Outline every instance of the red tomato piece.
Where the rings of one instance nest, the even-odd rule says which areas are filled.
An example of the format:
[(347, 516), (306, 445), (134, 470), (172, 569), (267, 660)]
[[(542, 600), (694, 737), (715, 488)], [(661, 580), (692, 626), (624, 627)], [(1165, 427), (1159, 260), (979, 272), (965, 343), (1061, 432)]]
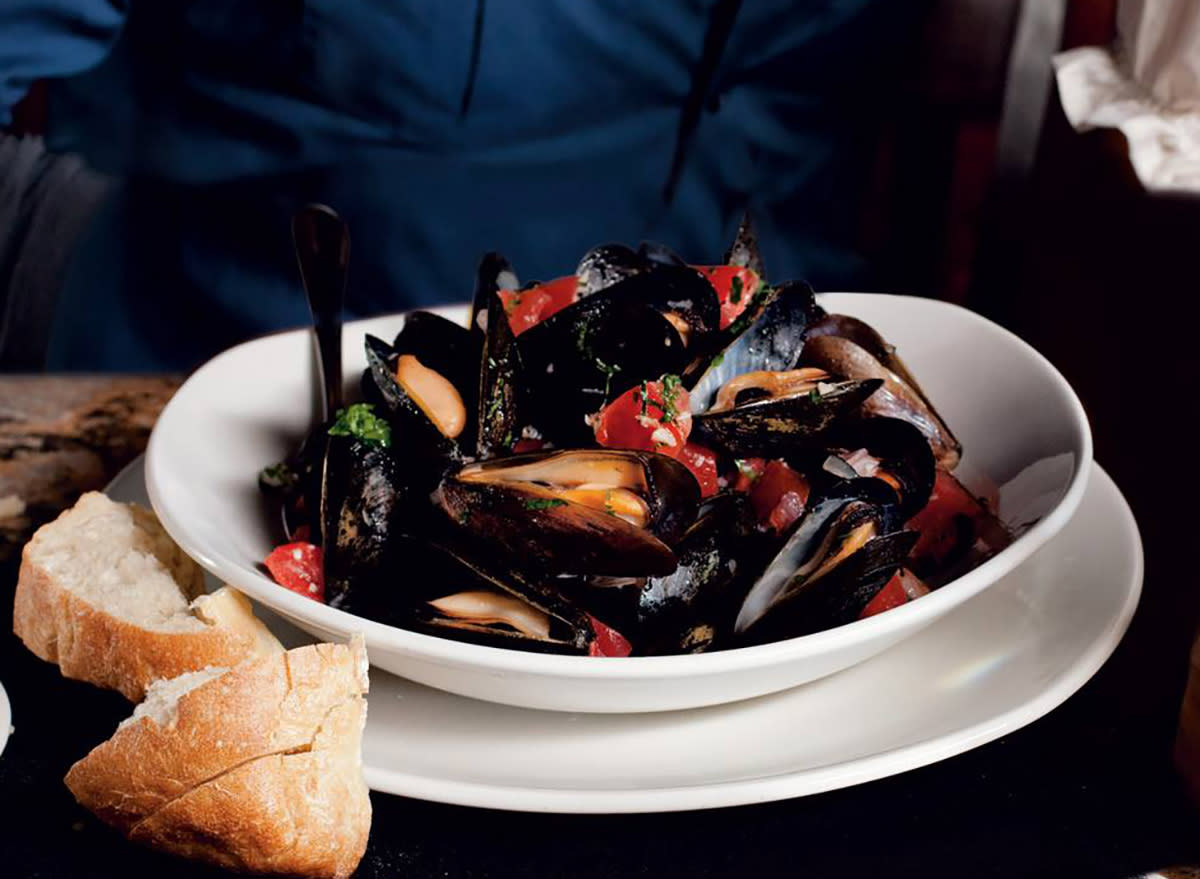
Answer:
[(910, 519), (906, 527), (919, 532), (920, 536), (910, 555), (913, 560), (928, 561), (935, 565), (940, 564), (959, 547), (966, 532), (974, 533), (977, 523), (987, 514), (976, 498), (949, 472), (939, 469), (936, 474), (933, 491), (925, 507)]
[(519, 335), (533, 326), (574, 302), (577, 297), (578, 280), (576, 276), (570, 275), (524, 290), (512, 291), (502, 290), (499, 294), (515, 335)]
[(597, 444), (609, 448), (651, 451), (678, 458), (682, 455), (692, 424), (688, 393), (682, 386), (677, 376), (665, 376), (658, 381), (645, 382), (625, 392), (610, 403), (592, 419)]
[(522, 437), (514, 443), (512, 449), (515, 454), (538, 451), (544, 447), (545, 441), (541, 439)]
[(734, 322), (745, 310), (757, 293), (761, 280), (753, 270), (745, 267), (727, 265), (694, 267), (707, 278), (716, 291), (721, 305), (720, 329), (724, 329)]
[(716, 454), (709, 449), (696, 443), (689, 442), (684, 445), (679, 460), (688, 467), (699, 484), (702, 497), (709, 497), (715, 495), (719, 489), (719, 477)]
[(781, 533), (787, 530), (804, 512), (810, 491), (809, 483), (804, 477), (781, 460), (772, 460), (765, 465), (761, 477), (755, 481), (750, 490), (750, 499), (760, 522)]
[(588, 619), (593, 629), (595, 636), (589, 648), (589, 655), (603, 657), (628, 657), (632, 651), (632, 645), (627, 639), (614, 629), (589, 614)]
[(735, 461), (738, 473), (734, 486), (735, 491), (750, 492), (755, 482), (761, 477), (766, 465), (766, 459), (758, 457), (743, 459), (738, 459)]
[(909, 602), (922, 595), (927, 594), (930, 590), (926, 584), (906, 569), (900, 569), (863, 609), (859, 616), (860, 619), (875, 615)]
[(278, 584), (292, 591), (324, 603), (323, 553), (320, 547), (306, 542), (294, 542), (277, 547), (264, 559), (264, 564)]

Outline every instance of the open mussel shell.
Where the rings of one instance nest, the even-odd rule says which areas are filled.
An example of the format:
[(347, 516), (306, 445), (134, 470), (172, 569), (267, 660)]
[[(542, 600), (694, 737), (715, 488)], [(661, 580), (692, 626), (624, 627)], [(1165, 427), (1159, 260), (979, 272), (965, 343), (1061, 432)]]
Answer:
[(486, 317), (483, 316), (487, 311), (491, 295), (498, 290), (517, 290), (521, 285), (512, 264), (501, 254), (489, 251), (481, 260), (477, 270), (471, 310), (467, 328), (474, 338), (477, 349), (482, 347), (483, 336), (486, 331)]
[(801, 519), (790, 537), (746, 595), (734, 623), (734, 637), (738, 643), (761, 643), (805, 634), (852, 621), (904, 561), (918, 535), (901, 530), (896, 493), (879, 479), (862, 478), (837, 482), (822, 491)]
[(693, 429), (697, 438), (720, 448), (735, 457), (767, 456), (786, 456), (816, 442), (842, 416), (856, 409), (880, 387), (880, 380), (840, 380), (830, 378), (814, 383), (811, 389), (789, 393), (783, 396), (740, 399), (730, 408), (693, 415)]
[(320, 534), (324, 555), (326, 602), (332, 606), (356, 612), (370, 605), (380, 577), (387, 569), (394, 538), (399, 532), (406, 492), (396, 461), (389, 450), (346, 436), (328, 436), (321, 471), (319, 513)]
[(939, 415), (920, 392), (866, 349), (847, 338), (835, 335), (818, 335), (805, 341), (801, 357), (801, 364), (819, 367), (847, 378), (881, 381), (883, 386), (864, 405), (865, 414), (905, 420), (917, 427), (927, 439), (939, 466), (952, 471), (961, 457), (961, 446)]
[(592, 431), (585, 420), (617, 395), (645, 380), (654, 380), (665, 374), (678, 374), (690, 357), (678, 330), (653, 306), (625, 297), (612, 297), (603, 293), (582, 300), (562, 310), (523, 333), (516, 341), (529, 391), (526, 400), (529, 417), (542, 434), (560, 446), (582, 445), (592, 441)]
[(595, 633), (586, 615), (559, 595), (555, 589), (516, 571), (515, 566), (498, 564), (492, 559), (485, 560), (479, 549), (468, 551), (462, 544), (453, 548), (430, 544), (424, 555), (426, 562), (420, 575), (423, 582), (419, 595), (411, 595), (412, 603), (399, 625), (426, 634), (490, 646), (548, 653), (587, 654)]
[(807, 328), (823, 312), (817, 303), (811, 287), (803, 282), (789, 282), (777, 288), (765, 290), (758, 302), (751, 305), (738, 321), (719, 334), (724, 343), (715, 356), (691, 367), (683, 377), (688, 388), (693, 413), (703, 412), (710, 408), (720, 388), (737, 376), (756, 371), (781, 371), (793, 368), (800, 356)]
[(407, 466), (420, 466), (428, 471), (434, 485), (444, 470), (464, 458), (458, 438), (465, 436), (469, 437), (473, 431), (474, 412), (466, 407), (466, 402), (474, 395), (456, 386), (443, 376), (458, 397), (457, 402), (452, 404), (462, 411), (455, 417), (462, 418), (462, 425), (457, 431), (444, 427), (451, 421), (444, 417), (440, 425), (430, 413), (438, 404), (431, 400), (419, 400), (401, 384), (396, 373), (399, 356), (389, 344), (369, 334), (364, 338), (368, 368), (364, 380), (367, 401), (381, 403), (392, 427), (397, 453)]
[(849, 476), (872, 476), (888, 482), (899, 495), (899, 514), (905, 521), (924, 507), (933, 491), (936, 467), (932, 452), (922, 433), (909, 422), (893, 418), (856, 418), (840, 421), (823, 440), (828, 450), (840, 456), (851, 468)]
[(434, 499), (460, 529), (525, 566), (549, 574), (580, 574), (610, 576), (641, 576), (671, 573), (677, 562), (671, 548), (694, 518), (699, 501), (699, 488), (687, 468), (673, 459), (651, 453), (597, 449), (528, 454), (470, 464), (442, 480)]
[(524, 384), (520, 355), (510, 323), (499, 294), (503, 277), (512, 272), (507, 260), (497, 254), (489, 254), (482, 261), (477, 275), (475, 301), (485, 318), (481, 323), (484, 337), (478, 372), (477, 457), (486, 458), (509, 453), (524, 426), (519, 412), (520, 390)]
[[(479, 341), (468, 330), (457, 323), (432, 312), (414, 311), (407, 315), (403, 327), (392, 342), (392, 353), (396, 356), (407, 354), (414, 355), (426, 366), (439, 372), (463, 393), (473, 395), (472, 390), (477, 383), (480, 353)], [(469, 405), (474, 401), (466, 398), (465, 403)]]

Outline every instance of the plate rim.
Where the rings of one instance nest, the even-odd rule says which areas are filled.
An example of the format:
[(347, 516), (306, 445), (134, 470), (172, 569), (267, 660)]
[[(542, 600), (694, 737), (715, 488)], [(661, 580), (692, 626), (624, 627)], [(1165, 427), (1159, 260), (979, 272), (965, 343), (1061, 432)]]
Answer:
[[(642, 681), (721, 676), (809, 658), (839, 647), (867, 642), (912, 625), (914, 630), (973, 597), (1016, 568), (1059, 533), (1076, 512), (1086, 490), (1093, 461), (1093, 441), (1085, 409), (1070, 384), (1046, 357), (1014, 333), (969, 309), (941, 300), (882, 293), (829, 292), (818, 294), (819, 298), (842, 296), (923, 303), (919, 306), (957, 312), (987, 332), (999, 332), (1041, 366), (1072, 413), (1072, 426), (1078, 432), (1080, 448), (1067, 489), (1054, 508), (1002, 552), (928, 596), (883, 614), (798, 638), (698, 655), (675, 655), (616, 659), (531, 653), (449, 640), (380, 623), (339, 610), (279, 588), (260, 573), (244, 571), (239, 563), (209, 555), (186, 538), (186, 531), (163, 502), (157, 474), (162, 433), (159, 429), (181, 399), (187, 385), (200, 374), (266, 338), (307, 331), (302, 327), (253, 339), (223, 351), (197, 369), (167, 404), (151, 434), (146, 453), (146, 484), (151, 504), (170, 537), (204, 568), (261, 603), (326, 631), (363, 633), (368, 647), (461, 669), (485, 667), (492, 673), (549, 676), (562, 680)], [(399, 319), (404, 311), (347, 322), (346, 329), (380, 320)], [(464, 303), (429, 309), (441, 313), (460, 313)], [(1025, 545), (1020, 553), (1012, 551), (1019, 543)], [(267, 599), (265, 587), (274, 590)]]

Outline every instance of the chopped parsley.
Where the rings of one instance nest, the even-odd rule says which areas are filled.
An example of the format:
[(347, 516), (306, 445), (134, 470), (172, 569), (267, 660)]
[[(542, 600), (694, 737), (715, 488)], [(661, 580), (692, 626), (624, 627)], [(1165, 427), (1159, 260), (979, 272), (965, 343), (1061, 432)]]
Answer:
[(735, 274), (731, 281), (729, 301), (734, 304), (740, 304), (743, 294), (744, 283), (740, 275)]
[(612, 492), (610, 490), (605, 492), (604, 510), (610, 515), (616, 516), (617, 514), (611, 498)]
[(661, 420), (664, 424), (673, 423), (679, 412), (677, 405), (677, 400), (682, 384), (681, 378), (677, 375), (668, 374), (661, 377), (662, 391), (662, 408), (663, 414)]
[(739, 472), (749, 480), (754, 481), (761, 477), (761, 471), (748, 461), (743, 459), (735, 459), (735, 464)]
[(332, 436), (351, 436), (369, 445), (387, 449), (391, 444), (391, 430), (387, 421), (375, 414), (373, 404), (358, 403), (337, 411), (334, 423), (327, 432)]
[(715, 368), (720, 366), (723, 362), (725, 357), (724, 352), (722, 352), (712, 359), (710, 363), (710, 368)]
[(818, 387), (813, 387), (808, 394), (809, 401), (815, 404), (821, 402), (822, 397)]
[(567, 505), (568, 501), (556, 498), (528, 498), (523, 501), (524, 507), (529, 510), (543, 510)]

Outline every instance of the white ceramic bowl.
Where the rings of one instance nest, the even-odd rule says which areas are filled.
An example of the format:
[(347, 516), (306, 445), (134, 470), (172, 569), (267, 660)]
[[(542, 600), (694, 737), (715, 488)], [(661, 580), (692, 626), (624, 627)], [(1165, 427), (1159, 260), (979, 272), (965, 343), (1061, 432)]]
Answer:
[[(318, 637), (343, 640), (356, 631), (364, 633), (372, 664), (409, 679), (458, 694), (523, 707), (590, 712), (650, 712), (728, 703), (792, 687), (843, 670), (909, 637), (1011, 571), (1064, 526), (1082, 499), (1093, 453), (1084, 408), (1062, 376), (1040, 354), (1006, 330), (965, 309), (938, 301), (878, 294), (833, 294), (819, 297), (827, 310), (860, 316), (894, 344), (964, 445), (965, 481), (984, 478), (999, 486), (999, 516), (1022, 532), (1012, 545), (979, 567), (926, 597), (888, 612), (838, 628), (782, 642), (699, 655), (612, 659), (526, 653), (457, 642), (384, 625), (325, 606), (276, 585), (258, 566), (271, 548), (275, 512), (259, 497), (257, 471), (285, 456), (309, 425), (311, 344), (308, 330), (282, 333), (251, 341), (222, 353), (195, 372), (167, 405), (152, 434), (145, 465), (151, 503), (171, 536), (209, 571)], [(390, 340), (403, 322), (402, 314), (351, 323), (346, 327), (344, 367), (350, 383), (366, 365), (361, 343), (365, 331)], [(464, 318), (465, 308), (442, 309), (448, 317)]]

